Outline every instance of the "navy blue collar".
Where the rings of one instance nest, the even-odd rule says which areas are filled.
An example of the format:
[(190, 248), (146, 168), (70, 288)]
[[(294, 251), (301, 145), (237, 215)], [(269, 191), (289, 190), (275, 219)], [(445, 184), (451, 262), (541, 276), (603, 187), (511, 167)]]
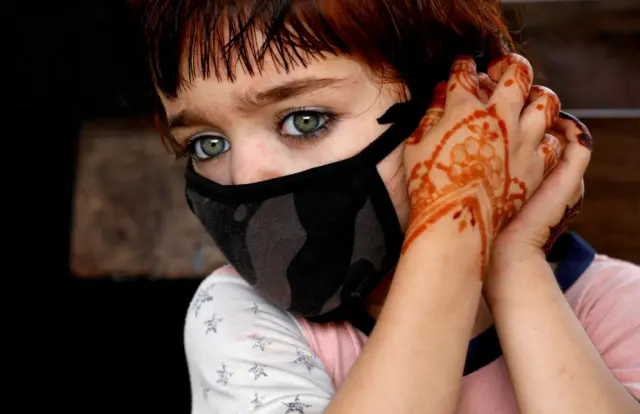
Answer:
[[(560, 289), (565, 292), (574, 284), (591, 264), (595, 257), (595, 250), (577, 234), (569, 232), (562, 235), (554, 245), (547, 258), (549, 262), (559, 263), (554, 273)], [(493, 325), (488, 329), (470, 341), (465, 364), (464, 375), (468, 375), (486, 366), (502, 356), (502, 351), (495, 328)], [(361, 311), (351, 313), (350, 321), (357, 328), (369, 336), (376, 322), (368, 315)]]

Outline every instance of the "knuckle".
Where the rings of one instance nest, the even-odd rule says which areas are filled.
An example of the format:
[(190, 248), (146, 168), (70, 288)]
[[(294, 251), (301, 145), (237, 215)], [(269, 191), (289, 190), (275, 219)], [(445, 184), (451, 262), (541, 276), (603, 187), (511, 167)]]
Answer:
[(509, 56), (508, 61), (510, 66), (517, 66), (519, 70), (526, 72), (527, 75), (532, 76), (533, 74), (533, 68), (531, 64), (528, 59), (521, 55), (514, 53), (512, 53), (507, 56)]
[(531, 90), (530, 94), (535, 97), (550, 96), (556, 94), (550, 88), (540, 85), (533, 85), (531, 89)]

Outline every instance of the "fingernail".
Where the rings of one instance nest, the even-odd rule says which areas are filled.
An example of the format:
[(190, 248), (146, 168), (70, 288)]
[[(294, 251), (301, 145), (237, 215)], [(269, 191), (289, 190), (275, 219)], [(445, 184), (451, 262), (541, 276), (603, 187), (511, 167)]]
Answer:
[(441, 81), (434, 87), (431, 107), (444, 107), (446, 99), (447, 87), (447, 81)]
[(591, 151), (593, 151), (593, 139), (587, 127), (576, 117), (564, 111), (560, 111), (559, 118), (572, 121), (575, 125), (581, 132), (577, 135), (578, 142), (585, 147)]

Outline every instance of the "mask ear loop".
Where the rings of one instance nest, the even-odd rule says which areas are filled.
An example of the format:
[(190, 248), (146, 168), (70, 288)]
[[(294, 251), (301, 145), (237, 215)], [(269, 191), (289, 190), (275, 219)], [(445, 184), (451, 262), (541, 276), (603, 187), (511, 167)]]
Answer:
[(423, 115), (428, 107), (428, 102), (423, 102), (423, 99), (413, 99), (408, 101), (397, 103), (392, 106), (381, 116), (376, 120), (381, 125), (404, 121), (414, 117)]
[(407, 101), (405, 102), (397, 103), (392, 106), (381, 116), (377, 120), (378, 123), (382, 125), (386, 124), (390, 124), (396, 122), (405, 116), (407, 107), (411, 105), (411, 101)]

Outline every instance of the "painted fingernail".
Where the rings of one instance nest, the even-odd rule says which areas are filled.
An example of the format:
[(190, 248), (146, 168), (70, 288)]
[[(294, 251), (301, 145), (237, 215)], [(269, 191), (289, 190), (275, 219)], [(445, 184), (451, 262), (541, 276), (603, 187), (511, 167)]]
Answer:
[(444, 107), (446, 99), (447, 87), (447, 81), (442, 81), (436, 85), (433, 91), (433, 96), (432, 100), (431, 107)]
[(580, 131), (577, 135), (578, 142), (583, 146), (593, 152), (593, 139), (588, 129), (585, 124), (581, 122), (578, 118), (564, 111), (560, 111), (559, 118), (572, 121), (578, 129)]

